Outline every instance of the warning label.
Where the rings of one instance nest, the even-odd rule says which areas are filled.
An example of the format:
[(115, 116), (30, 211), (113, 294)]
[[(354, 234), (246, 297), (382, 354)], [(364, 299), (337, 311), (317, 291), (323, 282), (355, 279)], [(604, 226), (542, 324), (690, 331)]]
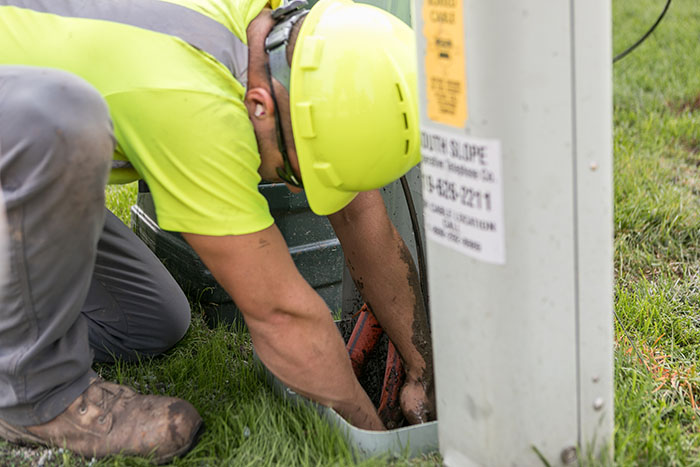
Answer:
[(482, 261), (499, 264), (505, 263), (505, 239), (503, 205), (503, 196), (500, 141), (485, 140), (433, 129), (423, 129), (421, 134), (424, 210), (426, 235), (431, 239)]
[(465, 59), (462, 0), (424, 0), (423, 5), (424, 34), (426, 41), (426, 53), (425, 58), (427, 110), (430, 119), (437, 122), (461, 128), (465, 125), (467, 117), (467, 93), (465, 73)]

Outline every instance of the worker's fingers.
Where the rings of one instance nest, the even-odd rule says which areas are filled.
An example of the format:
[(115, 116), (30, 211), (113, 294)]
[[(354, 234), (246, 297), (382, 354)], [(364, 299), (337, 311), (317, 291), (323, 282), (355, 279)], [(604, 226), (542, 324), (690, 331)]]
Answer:
[(401, 408), (406, 420), (410, 424), (415, 424), (427, 422), (436, 419), (434, 395), (434, 391), (428, 391), (424, 384), (420, 381), (416, 380), (407, 379), (401, 390), (400, 399)]

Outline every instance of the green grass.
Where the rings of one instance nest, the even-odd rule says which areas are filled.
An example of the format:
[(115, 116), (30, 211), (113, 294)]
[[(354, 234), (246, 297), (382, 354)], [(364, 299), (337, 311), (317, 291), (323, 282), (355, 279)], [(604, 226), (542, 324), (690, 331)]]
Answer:
[[(615, 309), (620, 321), (616, 321), (615, 380), (615, 465), (644, 466), (700, 465), (700, 376), (696, 367), (700, 353), (700, 84), (700, 6), (696, 0), (674, 0), (666, 19), (644, 45), (614, 66), (615, 248)], [(209, 330), (196, 303), (191, 328), (184, 340), (165, 356), (135, 365), (123, 364), (96, 367), (107, 378), (132, 385), (144, 392), (180, 396), (192, 402), (204, 416), (207, 429), (196, 448), (174, 465), (357, 465), (342, 438), (306, 406), (294, 406), (274, 396), (259, 366), (254, 362), (249, 337), (243, 330), (220, 327)], [(616, 54), (633, 42), (653, 23), (665, 0), (613, 0), (614, 50)], [(49, 458), (44, 450), (45, 465), (147, 465), (143, 459), (117, 458), (95, 463), (56, 450)], [(135, 200), (135, 185), (108, 189), (108, 205), (128, 223), (130, 206)], [(0, 447), (0, 465), (33, 465), (43, 453), (21, 453), (6, 445)], [(374, 459), (359, 465), (440, 465), (438, 455), (419, 459)]]
[[(138, 364), (120, 363), (112, 365), (95, 365), (95, 369), (106, 379), (131, 386), (143, 393), (175, 396), (190, 400), (204, 418), (206, 429), (195, 448), (182, 459), (176, 459), (171, 465), (188, 466), (217, 466), (221, 465), (252, 466), (336, 466), (353, 465), (370, 466), (395, 465), (430, 466), (439, 465), (439, 456), (435, 455), (411, 460), (406, 458), (377, 458), (357, 463), (339, 431), (330, 427), (312, 408), (304, 404), (295, 404), (276, 396), (267, 382), (266, 373), (254, 357), (249, 337), (246, 331), (237, 327), (221, 326), (211, 329), (204, 322), (203, 312), (195, 304), (192, 325), (185, 338), (164, 356), (142, 361)], [(148, 459), (118, 456), (97, 462), (83, 459), (70, 453), (54, 450), (43, 466), (149, 466)], [(6, 444), (0, 448), (0, 465), (34, 466), (46, 450), (28, 451), (23, 455)]]
[[(674, 0), (666, 18), (646, 43), (614, 66), (615, 245), (615, 308), (622, 324), (616, 322), (615, 381), (615, 461), (617, 465), (700, 465), (700, 377), (696, 368), (700, 352), (700, 192), (700, 54), (700, 10), (696, 0)], [(665, 2), (661, 0), (614, 0), (614, 48), (617, 53), (631, 43), (653, 22)], [(642, 354), (643, 365), (621, 326), (627, 330), (636, 350)]]
[(121, 219), (128, 225), (130, 225), (131, 219), (130, 207), (136, 204), (137, 192), (137, 182), (128, 184), (122, 185), (108, 185), (106, 192), (106, 204), (115, 215)]
[[(204, 323), (200, 313), (195, 313), (192, 327), (185, 340), (165, 357), (143, 362), (139, 365), (121, 364), (99, 368), (105, 378), (130, 384), (142, 392), (160, 394), (175, 394), (192, 402), (205, 419), (206, 431), (197, 446), (181, 461), (176, 461), (175, 465), (203, 464), (208, 465), (292, 465), (346, 464), (352, 463), (351, 453), (338, 432), (330, 429), (313, 410), (305, 406), (297, 406), (276, 397), (266, 383), (264, 371), (254, 359), (249, 338), (243, 330), (224, 327), (209, 329)], [(146, 464), (140, 461), (129, 459), (129, 465)]]

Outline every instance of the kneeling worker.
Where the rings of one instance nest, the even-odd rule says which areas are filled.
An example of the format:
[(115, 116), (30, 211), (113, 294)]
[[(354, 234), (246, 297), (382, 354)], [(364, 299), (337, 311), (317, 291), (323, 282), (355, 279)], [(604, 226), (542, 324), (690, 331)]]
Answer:
[(190, 448), (202, 421), (194, 407), (180, 399), (145, 395), (95, 377), (91, 362), (160, 354), (183, 337), (191, 320), (188, 302), (170, 275), (139, 239), (104, 206), (104, 189), (108, 179), (139, 177), (149, 183), (161, 229), (180, 232), (242, 310), (257, 354), (272, 373), (293, 390), (334, 409), (357, 427), (380, 430), (385, 427), (353, 373), (347, 352), (324, 301), (300, 275), (258, 189), (259, 181), (284, 181), (293, 192), (304, 189), (313, 212), (329, 217), (360, 292), (397, 348), (407, 372), (400, 398), (402, 410), (411, 424), (434, 419), (434, 395), (429, 334), (415, 268), (409, 252), (389, 220), (378, 189), (402, 175), (420, 160), (414, 48), (412, 31), (386, 12), (347, 0), (322, 0), (308, 11), (299, 0), (283, 6), (280, 0), (92, 0), (0, 0), (0, 179), (5, 200), (10, 242), (10, 274), (0, 293), (0, 438), (65, 447), (83, 455), (100, 457), (111, 454), (154, 455), (157, 462), (165, 462)]

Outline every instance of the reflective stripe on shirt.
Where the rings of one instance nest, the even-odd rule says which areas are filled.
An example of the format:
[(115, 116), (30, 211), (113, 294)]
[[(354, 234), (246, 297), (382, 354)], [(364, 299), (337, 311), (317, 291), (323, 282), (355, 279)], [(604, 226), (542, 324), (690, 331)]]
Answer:
[(11, 6), (67, 17), (109, 21), (169, 35), (179, 38), (190, 45), (211, 55), (224, 65), (244, 87), (247, 83), (247, 72), (248, 50), (246, 45), (231, 31), (221, 23), (201, 13), (183, 6), (160, 0), (0, 0), (0, 6)]

